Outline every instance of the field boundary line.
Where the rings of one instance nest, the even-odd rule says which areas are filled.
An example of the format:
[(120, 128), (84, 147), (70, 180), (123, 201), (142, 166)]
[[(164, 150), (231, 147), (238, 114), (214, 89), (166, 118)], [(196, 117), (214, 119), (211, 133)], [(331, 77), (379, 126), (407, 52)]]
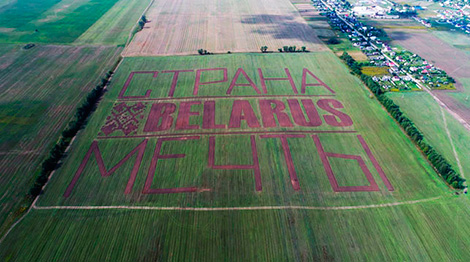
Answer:
[(107, 210), (114, 209), (137, 210), (147, 210), (170, 211), (232, 211), (255, 210), (344, 210), (365, 209), (387, 207), (416, 204), (420, 203), (433, 201), (442, 198), (443, 196), (429, 198), (409, 201), (408, 201), (369, 205), (347, 206), (328, 207), (314, 206), (267, 206), (245, 207), (216, 207), (212, 208), (202, 207), (199, 208), (195, 207), (164, 207), (142, 206), (39, 206), (33, 205), (33, 208), (37, 210)]
[[(6, 238), (13, 229), (29, 214), (31, 210), (35, 208), (36, 204), (36, 203), (39, 199), (41, 195), (42, 194), (38, 194), (35, 198), (32, 203), (24, 214), (14, 223), (10, 226), (10, 227), (0, 239), (0, 246)], [(76, 135), (72, 138), (69, 144), (65, 150), (64, 149), (64, 153), (68, 153), (77, 137), (78, 133), (79, 135), (80, 130), (79, 130)], [(57, 169), (52, 171), (48, 177), (48, 181), (46, 182), (42, 188), (42, 192), (46, 188)], [(115, 67), (112, 71), (114, 72), (118, 69), (121, 64), (123, 60), (121, 57)], [(113, 74), (108, 80), (108, 82), (103, 88), (106, 91), (109, 84), (109, 82), (112, 80), (114, 73)], [(100, 103), (102, 101), (103, 97), (100, 99)], [(104, 73), (104, 68), (103, 71)]]
[[(126, 48), (131, 41), (133, 37), (133, 32), (135, 29), (137, 25), (141, 19), (145, 14), (148, 10), (153, 4), (155, 0), (151, 0), (149, 4), (138, 19), (132, 28), (128, 36), (128, 38), (125, 45)], [(121, 51), (121, 55), (122, 57), (122, 53)]]

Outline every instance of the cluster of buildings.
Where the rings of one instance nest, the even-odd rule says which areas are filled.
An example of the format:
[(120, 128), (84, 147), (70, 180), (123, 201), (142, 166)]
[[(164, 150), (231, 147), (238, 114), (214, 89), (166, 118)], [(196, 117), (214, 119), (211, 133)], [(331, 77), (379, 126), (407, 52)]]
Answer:
[(437, 17), (439, 18), (438, 23), (445, 23), (450, 25), (465, 32), (465, 33), (470, 34), (470, 5), (469, 0), (448, 0), (438, 3), (445, 9), (441, 10), (438, 10)]
[(342, 0), (330, 0), (326, 1), (320, 0), (314, 0), (313, 3), (317, 10), (322, 11), (327, 11), (326, 15), (332, 28), (340, 31), (344, 33), (355, 47), (359, 48), (368, 58), (370, 66), (383, 67), (389, 67), (389, 75), (374, 76), (373, 80), (379, 83), (384, 90), (416, 90), (421, 88), (417, 84), (418, 80), (430, 87), (439, 89), (448, 88), (452, 85), (453, 79), (448, 76), (446, 72), (436, 67), (414, 53), (407, 51), (397, 51), (396, 48), (392, 49), (388, 44), (383, 41), (384, 31), (365, 24), (359, 21), (354, 14), (349, 13), (345, 14), (338, 13), (332, 6), (341, 7), (341, 12), (346, 12), (345, 7)]

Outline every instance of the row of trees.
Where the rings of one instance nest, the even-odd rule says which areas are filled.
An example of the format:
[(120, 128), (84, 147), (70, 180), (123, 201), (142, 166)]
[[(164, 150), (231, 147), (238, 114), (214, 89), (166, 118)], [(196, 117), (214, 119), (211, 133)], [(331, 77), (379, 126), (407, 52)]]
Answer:
[(204, 49), (199, 49), (197, 50), (200, 56), (201, 55), (212, 55), (213, 53), (208, 51)]
[(299, 49), (298, 50), (296, 46), (283, 46), (283, 48), (279, 48), (278, 51), (281, 52), (310, 52), (305, 48), (307, 47), (303, 46)]
[(65, 154), (65, 152), (71, 141), (80, 129), (84, 127), (88, 118), (95, 109), (100, 99), (105, 92), (105, 88), (108, 83), (111, 76), (114, 72), (110, 71), (106, 73), (105, 77), (101, 79), (101, 83), (96, 86), (87, 96), (85, 100), (76, 112), (73, 119), (68, 124), (65, 130), (61, 134), (60, 138), (51, 150), (47, 159), (42, 164), (40, 172), (29, 191), (29, 195), (32, 199), (41, 193), (43, 187), (47, 182), (52, 171), (56, 169), (59, 165), (61, 160)]
[(465, 180), (453, 168), (450, 163), (427, 142), (421, 132), (417, 129), (412, 121), (403, 113), (398, 105), (391, 99), (384, 95), (384, 93), (379, 84), (376, 83), (371, 77), (366, 75), (361, 72), (361, 65), (352, 58), (348, 53), (344, 52), (341, 57), (346, 63), (350, 69), (352, 74), (359, 76), (369, 89), (374, 93), (378, 100), (386, 109), (389, 113), (400, 125), (407, 134), (419, 147), (433, 166), (447, 182), (448, 184), (457, 189), (461, 189), (466, 188), (464, 184)]

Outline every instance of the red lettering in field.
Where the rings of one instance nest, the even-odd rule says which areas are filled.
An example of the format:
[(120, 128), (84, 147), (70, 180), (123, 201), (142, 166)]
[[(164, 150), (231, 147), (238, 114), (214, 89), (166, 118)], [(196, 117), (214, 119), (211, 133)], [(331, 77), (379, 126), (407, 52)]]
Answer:
[(223, 129), (227, 126), (223, 124), (216, 124), (215, 121), (215, 101), (205, 101), (204, 103), (203, 116), (203, 129)]
[[(263, 125), (265, 127), (275, 127), (277, 126), (274, 115), (276, 115), (280, 126), (283, 127), (294, 127), (287, 113), (284, 112), (286, 107), (282, 101), (271, 99), (266, 100), (260, 100), (259, 103)], [(276, 105), (273, 109), (272, 105)]]
[(309, 127), (316, 127), (321, 125), (322, 121), (314, 104), (312, 100), (307, 99), (301, 100), (307, 114), (308, 120), (305, 117), (298, 100), (294, 99), (288, 99), (287, 101), (295, 124), (300, 126)]
[(162, 138), (158, 139), (155, 149), (153, 157), (151, 162), (146, 180), (142, 194), (163, 194), (176, 193), (193, 192), (197, 192), (197, 187), (187, 187), (169, 188), (165, 188), (155, 189), (151, 188), (155, 175), (156, 167), (157, 169), (158, 160), (163, 159), (180, 158), (184, 158), (186, 154), (174, 154), (162, 155), (161, 152), (162, 143), (166, 141), (179, 141), (199, 139), (199, 136), (189, 136), (185, 137), (180, 137)]
[(164, 70), (166, 71), (162, 71), (162, 73), (174, 73), (171, 87), (169, 92), (168, 97), (173, 97), (177, 83), (179, 75), (179, 73), (186, 72), (192, 72), (195, 70)]
[(201, 101), (190, 101), (186, 102), (181, 102), (180, 104), (179, 111), (176, 123), (175, 129), (180, 130), (199, 129), (199, 125), (189, 125), (190, 117), (190, 116), (194, 116), (199, 115), (199, 112), (195, 112), (191, 111), (192, 104), (193, 105), (197, 105), (201, 104)]
[(250, 136), (252, 153), (253, 163), (252, 165), (215, 165), (215, 136), (209, 136), (209, 148), (208, 163), (208, 167), (213, 169), (236, 170), (243, 169), (241, 170), (247, 169), (251, 169), (254, 171), (255, 187), (256, 191), (262, 191), (262, 187), (260, 170), (259, 163), (258, 154), (256, 144), (255, 137), (256, 136), (252, 135)]
[(290, 148), (288, 143), (287, 138), (303, 138), (306, 136), (304, 135), (261, 135), (260, 138), (278, 138), (280, 139), (284, 155), (288, 170), (292, 186), (295, 191), (301, 190), (300, 189), (300, 187), (292, 157)]
[[(198, 95), (199, 88), (201, 85), (205, 85), (219, 83), (226, 82), (228, 79), (228, 73), (227, 68), (212, 68), (208, 69), (200, 69), (196, 70), (196, 76), (194, 88), (193, 93), (194, 96)], [(200, 82), (202, 72), (207, 71), (219, 71), (217, 70), (222, 70), (223, 74), (223, 79), (221, 80), (205, 82)]]
[(151, 91), (149, 88), (146, 92), (145, 95), (141, 96), (125, 96), (126, 91), (132, 80), (135, 74), (153, 74), (153, 78), (156, 78), (158, 75), (158, 71), (138, 71), (134, 72), (131, 72), (123, 87), (120, 92), (118, 96), (118, 99), (129, 99), (144, 98), (148, 98), (150, 95)]
[[(341, 109), (345, 107), (338, 101), (334, 99), (322, 99), (317, 101), (317, 105), (322, 109), (332, 114), (333, 115), (323, 115), (324, 118), (326, 123), (332, 126), (339, 127), (351, 126), (353, 123), (352, 119), (346, 114), (340, 111), (336, 110), (337, 108)], [(339, 122), (338, 120), (337, 118), (339, 118)]]
[[(322, 86), (324, 87), (332, 93), (334, 94), (335, 92), (327, 85), (322, 81), (315, 75), (307, 69), (305, 68), (303, 69), (302, 78), (301, 93), (304, 94), (306, 93), (306, 87), (311, 86)], [(318, 83), (307, 83), (307, 75), (309, 75), (313, 77), (317, 82)]]
[(173, 122), (173, 118), (171, 115), (176, 111), (176, 105), (172, 103), (157, 103), (152, 105), (147, 121), (143, 130), (145, 132), (151, 132), (162, 131), (170, 129)]
[[(344, 192), (375, 191), (379, 191), (379, 188), (372, 175), (361, 156), (355, 155), (340, 154), (328, 152), (325, 152), (323, 147), (318, 136), (316, 135), (311, 135), (314, 141), (316, 146), (328, 178), (332, 187), (335, 192)], [(334, 174), (330, 163), (328, 158), (331, 158), (329, 157), (348, 159), (356, 160), (367, 179), (370, 185), (368, 186), (339, 186), (336, 178)]]
[(246, 120), (247, 124), (250, 128), (257, 128), (261, 127), (251, 105), (249, 101), (243, 100), (236, 100), (233, 102), (231, 114), (229, 122), (229, 128), (240, 128), (241, 126), (241, 122), (242, 120)]
[(357, 135), (357, 137), (366, 153), (373, 164), (376, 170), (378, 171), (379, 175), (383, 181), (389, 191), (394, 191), (394, 187), (391, 184), (380, 165), (372, 153), (369, 147), (361, 135)]
[(293, 79), (288, 69), (289, 68), (286, 68), (284, 69), (286, 73), (287, 77), (285, 78), (275, 78), (277, 77), (271, 78), (265, 78), (263, 74), (261, 68), (258, 68), (258, 72), (260, 77), (262, 88), (264, 93), (267, 94), (266, 80), (267, 81), (289, 81), (294, 93), (297, 94), (298, 94), (298, 92)]
[[(258, 88), (254, 83), (248, 76), (245, 71), (241, 68), (239, 68), (235, 74), (235, 75), (226, 93), (228, 95), (230, 95), (232, 91), (233, 87), (238, 86), (250, 86), (259, 94), (261, 94), (260, 90)], [(238, 84), (236, 83), (238, 79), (240, 74), (242, 74), (249, 83), (247, 84)]]
[(89, 149), (81, 163), (72, 180), (68, 186), (63, 196), (66, 198), (69, 197), (75, 185), (82, 174), (92, 154), (94, 154), (100, 173), (102, 177), (107, 177), (111, 175), (129, 159), (133, 155), (137, 153), (137, 156), (135, 161), (124, 193), (129, 194), (132, 190), (138, 171), (140, 167), (143, 156), (147, 143), (147, 138), (136, 147), (114, 166), (108, 171), (102, 157), (97, 141), (93, 141)]

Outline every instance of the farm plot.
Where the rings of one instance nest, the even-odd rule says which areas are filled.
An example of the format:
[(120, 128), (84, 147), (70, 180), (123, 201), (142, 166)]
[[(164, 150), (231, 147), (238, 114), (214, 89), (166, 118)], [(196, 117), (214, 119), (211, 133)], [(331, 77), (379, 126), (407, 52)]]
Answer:
[(38, 202), (39, 206), (131, 205), (142, 206), (172, 207), (176, 206), (203, 207), (294, 205), (336, 205), (338, 200), (345, 204), (373, 204), (435, 196), (446, 192), (446, 188), (413, 145), (375, 100), (371, 100), (359, 82), (349, 74), (330, 52), (315, 52), (307, 54), (264, 54), (199, 57), (126, 58), (116, 74), (109, 92), (78, 141), (73, 145), (71, 155), (48, 186), (47, 192)]
[(470, 227), (463, 226), (470, 212), (467, 198), (451, 196), (450, 192), (395, 123), (331, 52), (307, 54), (257, 54), (198, 57), (125, 58), (115, 75), (108, 92), (83, 132), (78, 136), (64, 165), (58, 169), (34, 209), (5, 240), (0, 249), (2, 259), (36, 261), (61, 260), (225, 260), (342, 260), (361, 261), (418, 260), (462, 260), (468, 252)]
[(326, 49), (317, 38), (311, 29), (288, 0), (273, 1), (263, 0), (259, 1), (237, 0), (159, 0), (154, 2), (146, 14), (149, 21), (140, 32), (136, 34), (133, 40), (123, 53), (124, 56), (148, 56), (197, 54), (197, 50), (202, 48), (214, 53), (241, 52), (259, 52), (261, 46), (268, 46), (270, 52), (284, 46), (303, 46), (312, 51)]
[(417, 126), (423, 133), (425, 137), (445, 158), (449, 160), (456, 169), (465, 176), (470, 177), (470, 158), (466, 157), (470, 155), (470, 149), (468, 146), (470, 143), (470, 135), (466, 129), (446, 111), (440, 107), (432, 97), (428, 93), (406, 93), (402, 94), (392, 93), (388, 94), (395, 102)]
[[(452, 77), (457, 81), (456, 87), (457, 91), (433, 91), (446, 105), (468, 122), (470, 122), (470, 111), (465, 99), (468, 95), (468, 86), (462, 85), (470, 76), (470, 52), (460, 49), (445, 42), (428, 31), (424, 31), (419, 33), (404, 30), (400, 32), (395, 30), (386, 30), (395, 45), (397, 44), (415, 53), (446, 71)], [(461, 40), (458, 37), (456, 39)]]
[(46, 0), (18, 0), (0, 7), (0, 42), (7, 43), (20, 43), (31, 42), (54, 43), (68, 43), (72, 42), (84, 32), (115, 4), (116, 0)]
[(0, 190), (3, 195), (0, 201), (0, 216), (1, 232), (4, 232), (4, 223), (11, 211), (15, 211), (32, 184), (41, 163), (67, 122), (71, 118), (76, 107), (82, 101), (83, 95), (89, 92), (116, 60), (122, 48), (38, 46), (28, 50), (23, 50), (20, 46), (10, 45), (0, 45), (0, 51), (0, 108), (0, 182)]
[(123, 45), (128, 41), (131, 31), (144, 10), (150, 2), (150, 0), (148, 2), (139, 0), (120, 0), (107, 12), (76, 40), (73, 43), (77, 45), (84, 44), (107, 44)]

